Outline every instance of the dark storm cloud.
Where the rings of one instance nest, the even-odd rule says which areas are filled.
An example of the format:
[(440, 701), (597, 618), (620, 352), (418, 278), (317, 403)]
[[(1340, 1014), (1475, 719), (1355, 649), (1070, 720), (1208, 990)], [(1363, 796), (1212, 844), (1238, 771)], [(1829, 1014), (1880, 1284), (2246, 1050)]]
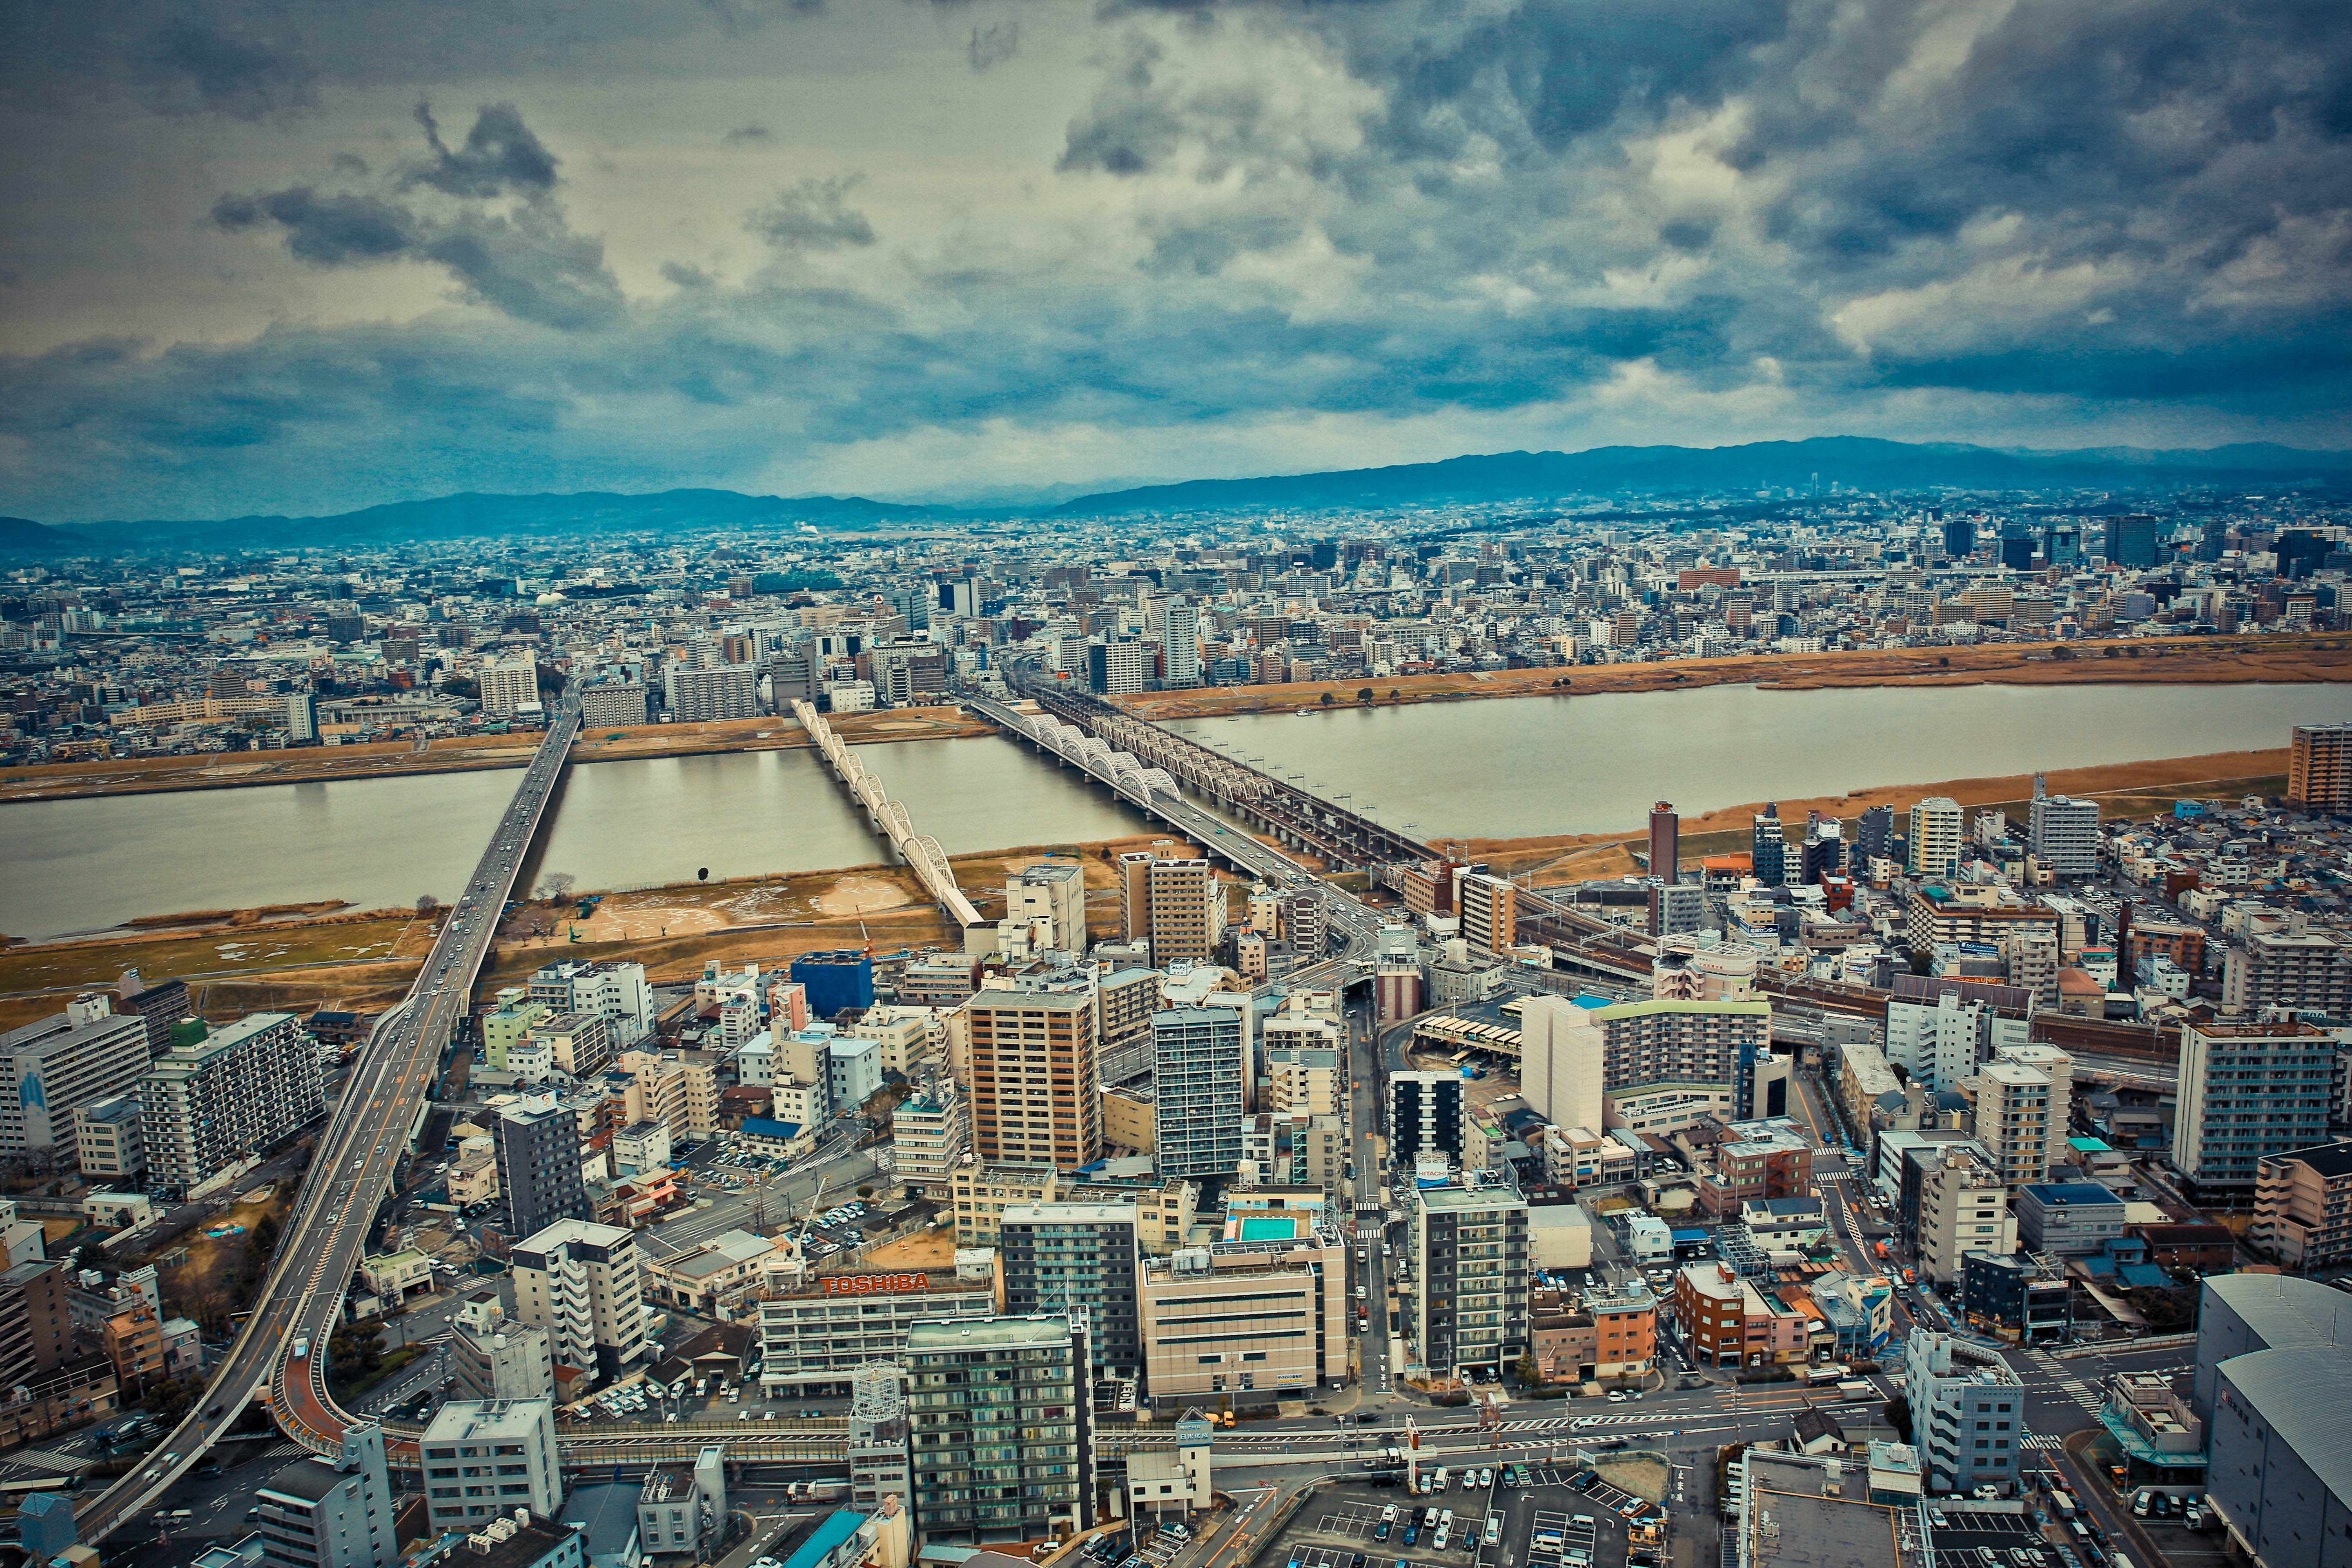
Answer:
[(846, 193), (860, 182), (861, 175), (803, 178), (750, 216), (746, 226), (781, 252), (822, 251), (875, 245), (877, 237), (866, 216), (845, 204)]
[(480, 111), (461, 149), (447, 148), (426, 105), (415, 111), (434, 157), (409, 165), (395, 184), (396, 192), (427, 190), (464, 198), (520, 197), (503, 213), (469, 201), (428, 207), (368, 192), (321, 194), (307, 185), (256, 195), (225, 195), (212, 208), (215, 225), (232, 233), (274, 225), (283, 231), (289, 254), (317, 267), (374, 265), (407, 258), (442, 268), (458, 285), (463, 298), (490, 306), (508, 317), (570, 331), (604, 328), (618, 320), (625, 307), (619, 286), (605, 265), (602, 241), (572, 232), (552, 196), (557, 163), (511, 105), (488, 105)]
[(445, 145), (428, 103), (420, 100), (413, 116), (424, 130), (434, 158), (411, 166), (404, 184), (422, 184), (457, 197), (489, 198), (511, 194), (530, 196), (544, 195), (555, 186), (558, 162), (530, 130), (512, 104), (488, 104), (480, 110), (462, 148), (453, 150)]
[(247, 120), (257, 120), (313, 109), (317, 102), (315, 72), (291, 47), (229, 35), (187, 17), (173, 17), (155, 29), (131, 54), (131, 68), (147, 104), (160, 112), (177, 114), (213, 112)]
[(728, 146), (763, 144), (772, 140), (772, 133), (767, 126), (753, 123), (731, 129), (721, 138), (722, 144)]

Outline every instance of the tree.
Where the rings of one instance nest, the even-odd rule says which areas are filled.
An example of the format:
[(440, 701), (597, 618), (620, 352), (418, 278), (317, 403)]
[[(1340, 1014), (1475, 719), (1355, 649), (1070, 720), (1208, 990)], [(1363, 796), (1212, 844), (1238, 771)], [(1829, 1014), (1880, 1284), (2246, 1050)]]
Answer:
[(1322, 705), (1327, 706), (1334, 705), (1334, 698), (1332, 693), (1326, 691), (1320, 695), (1320, 701)]
[(416, 917), (423, 920), (434, 920), (440, 908), (439, 900), (430, 892), (419, 895), (415, 905)]
[(856, 1190), (857, 1197), (863, 1198), (871, 1198), (876, 1190), (872, 1184), (861, 1184)]
[(541, 893), (551, 903), (560, 903), (565, 900), (577, 882), (576, 875), (566, 872), (555, 872), (545, 875), (541, 883)]
[(1373, 689), (1370, 688), (1359, 689), (1355, 699), (1360, 703), (1370, 704), (1374, 699), (1375, 694)]

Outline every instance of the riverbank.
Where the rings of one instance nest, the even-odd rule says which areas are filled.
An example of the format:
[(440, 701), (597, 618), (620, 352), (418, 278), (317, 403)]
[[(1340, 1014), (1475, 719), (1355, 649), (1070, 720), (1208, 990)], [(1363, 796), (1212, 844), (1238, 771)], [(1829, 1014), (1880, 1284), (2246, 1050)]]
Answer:
[(1397, 677), (1381, 679), (1221, 688), (1139, 695), (1119, 700), (1139, 716), (1163, 720), (1385, 707), (1499, 698), (1651, 692), (1745, 684), (1775, 690), (1994, 684), (2066, 686), (2109, 684), (2268, 684), (2352, 681), (2352, 641), (2338, 637), (2157, 637), (2120, 642), (2023, 644), (1739, 658)]
[[(436, 739), (424, 751), (408, 742), (53, 764), (0, 770), (0, 803), (232, 788), (526, 766), (541, 738), (535, 731), (511, 734)], [(572, 752), (577, 763), (808, 748), (812, 742), (797, 721), (786, 715), (698, 723), (604, 728), (583, 731)], [(991, 734), (992, 727), (951, 706), (900, 709), (843, 716), (833, 723), (844, 739), (856, 746)]]
[[(2048, 793), (2096, 799), (2104, 820), (2137, 819), (2169, 811), (2175, 800), (2219, 798), (2233, 801), (2246, 795), (2283, 795), (2290, 752), (2278, 748), (2046, 772)], [(1753, 816), (1774, 804), (1792, 839), (1801, 834), (1809, 812), (1820, 812), (1851, 826), (1870, 806), (1890, 805), (1902, 827), (1910, 806), (1922, 798), (1947, 795), (1969, 810), (2002, 808), (2022, 829), (2034, 775), (2011, 774), (1927, 783), (1874, 786), (1845, 795), (1743, 804), (1682, 818), (1679, 826), (1682, 866), (1689, 868), (1706, 856), (1749, 853)], [(1538, 887), (1636, 873), (1643, 869), (1633, 847), (1646, 847), (1646, 826), (1621, 833), (1460, 840), (1461, 852), (1505, 875), (1532, 875)]]
[[(961, 941), (904, 865), (877, 863), (826, 870), (687, 883), (604, 895), (586, 918), (576, 916), (576, 901), (597, 889), (575, 889), (564, 902), (525, 904), (506, 918), (477, 989), (484, 997), (554, 960), (625, 960), (643, 963), (656, 983), (690, 980), (708, 960), (779, 963), (800, 952), (845, 948), (961, 948)], [(257, 911), (206, 911), (142, 918), (168, 931), (126, 930), (0, 950), (0, 1030), (56, 1013), (81, 989), (110, 988), (123, 970), (137, 968), (149, 984), (177, 977), (190, 984), (198, 1012), (219, 1020), (259, 1010), (378, 1012), (404, 995), (432, 946), (436, 921), (407, 910), (374, 910), (253, 923)], [(1107, 938), (1118, 924), (1116, 856), (1167, 840), (1164, 833), (1078, 843), (1037, 845), (952, 856), (955, 877), (985, 919), (1003, 916), (1005, 880), (1032, 865), (1073, 863), (1082, 868), (1094, 936)]]

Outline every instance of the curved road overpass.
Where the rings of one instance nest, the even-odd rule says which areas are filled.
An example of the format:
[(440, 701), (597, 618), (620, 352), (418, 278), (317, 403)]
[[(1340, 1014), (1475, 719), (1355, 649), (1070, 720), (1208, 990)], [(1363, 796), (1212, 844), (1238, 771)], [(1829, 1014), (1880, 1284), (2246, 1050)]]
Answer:
[(381, 1017), (345, 1081), (287, 1222), (259, 1303), (192, 1412), (134, 1471), (78, 1509), (77, 1526), (83, 1542), (97, 1542), (142, 1510), (232, 1428), (256, 1397), (267, 1390), (272, 1413), (292, 1438), (319, 1453), (332, 1453), (357, 1419), (335, 1405), (325, 1384), (326, 1342), (341, 1320), (348, 1283), (405, 1152), (410, 1128), (457, 1027), (580, 722), (576, 701), (566, 700), (557, 712), (462, 895), (453, 902), (410, 995)]

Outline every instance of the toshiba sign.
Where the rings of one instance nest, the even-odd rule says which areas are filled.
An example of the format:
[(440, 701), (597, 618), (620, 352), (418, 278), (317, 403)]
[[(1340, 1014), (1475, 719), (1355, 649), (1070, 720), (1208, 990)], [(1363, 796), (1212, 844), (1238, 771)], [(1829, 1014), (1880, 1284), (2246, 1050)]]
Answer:
[(914, 1272), (855, 1276), (823, 1279), (824, 1293), (836, 1295), (853, 1295), (873, 1293), (919, 1291), (928, 1288), (929, 1282), (927, 1274)]

